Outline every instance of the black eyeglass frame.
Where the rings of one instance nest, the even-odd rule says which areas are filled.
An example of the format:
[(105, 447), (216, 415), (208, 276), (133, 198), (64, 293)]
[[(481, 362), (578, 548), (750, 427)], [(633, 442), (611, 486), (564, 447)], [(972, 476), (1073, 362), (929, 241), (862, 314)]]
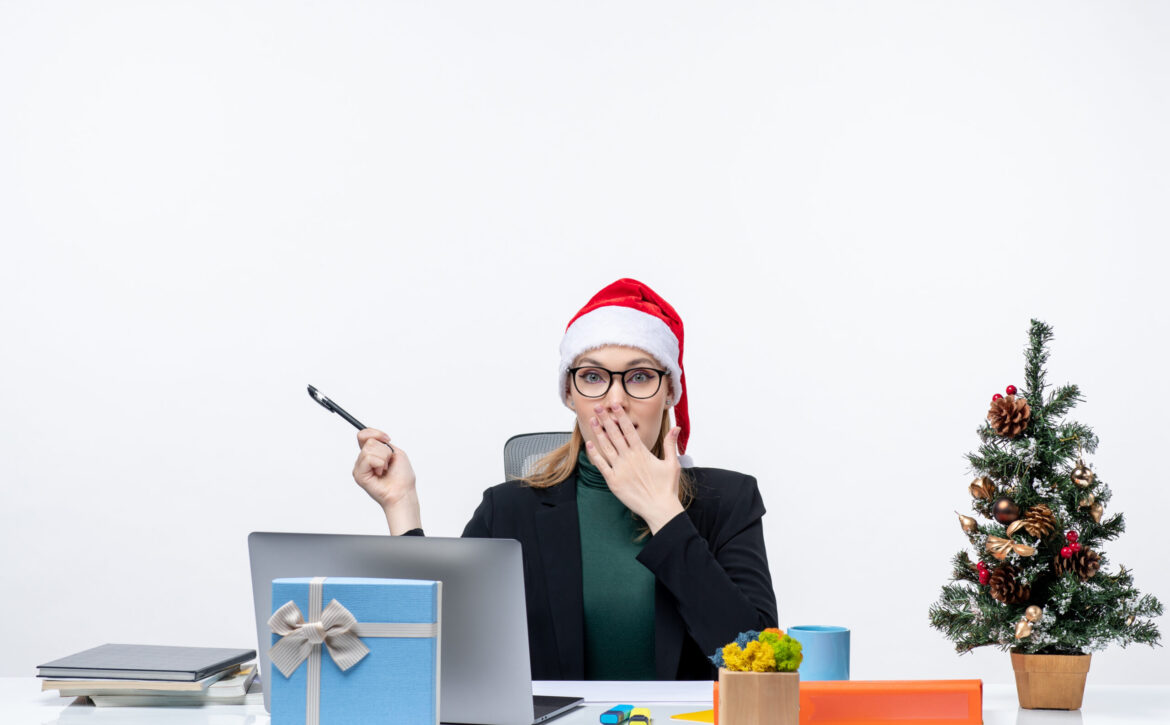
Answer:
[[(594, 365), (586, 365), (566, 369), (572, 380), (574, 388), (583, 397), (594, 399), (602, 398), (609, 392), (615, 379), (620, 379), (624, 392), (632, 398), (642, 400), (652, 398), (659, 392), (664, 378), (670, 375), (670, 371), (641, 366), (623, 371), (613, 371)], [(600, 395), (589, 395), (580, 390), (576, 376), (577, 372), (584, 369), (606, 372), (609, 376), (609, 382), (605, 390)], [(658, 374), (658, 384), (654, 392), (646, 396), (638, 396), (631, 393), (627, 387), (626, 374), (640, 371), (652, 371)]]

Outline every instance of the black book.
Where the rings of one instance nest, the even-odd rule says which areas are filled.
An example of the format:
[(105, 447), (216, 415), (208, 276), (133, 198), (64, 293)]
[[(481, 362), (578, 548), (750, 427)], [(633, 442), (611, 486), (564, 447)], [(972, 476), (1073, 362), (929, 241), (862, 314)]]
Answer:
[(253, 659), (257, 655), (255, 650), (216, 648), (119, 644), (106, 644), (37, 666), (38, 677), (128, 679), (183, 681), (194, 681)]

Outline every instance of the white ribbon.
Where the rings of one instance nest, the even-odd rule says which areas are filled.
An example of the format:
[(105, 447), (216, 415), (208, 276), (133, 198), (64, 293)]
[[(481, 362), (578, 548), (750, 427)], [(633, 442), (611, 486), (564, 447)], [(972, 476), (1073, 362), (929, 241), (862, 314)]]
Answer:
[(307, 680), (306, 725), (319, 725), (321, 645), (325, 644), (333, 660), (343, 672), (362, 660), (370, 651), (359, 637), (435, 637), (438, 633), (438, 623), (361, 623), (342, 605), (335, 598), (322, 610), (324, 576), (310, 580), (308, 622), (294, 602), (290, 600), (280, 607), (268, 620), (269, 629), (282, 637), (269, 650), (269, 658), (285, 677), (290, 677), (303, 662), (308, 661)]
[(357, 621), (350, 612), (336, 600), (332, 600), (322, 613), (319, 621), (306, 623), (301, 612), (294, 602), (289, 601), (274, 613), (269, 621), (270, 630), (283, 637), (269, 650), (270, 660), (288, 678), (309, 656), (313, 648), (325, 643), (332, 658), (341, 670), (345, 671), (361, 660), (370, 651), (351, 630)]

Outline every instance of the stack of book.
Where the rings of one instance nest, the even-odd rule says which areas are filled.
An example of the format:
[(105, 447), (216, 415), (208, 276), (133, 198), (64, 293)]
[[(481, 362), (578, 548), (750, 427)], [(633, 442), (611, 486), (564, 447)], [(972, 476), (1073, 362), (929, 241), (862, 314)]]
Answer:
[(255, 650), (142, 645), (106, 644), (37, 666), (43, 691), (57, 690), (61, 696), (90, 698), (96, 706), (155, 706), (229, 704), (242, 704), (256, 675)]

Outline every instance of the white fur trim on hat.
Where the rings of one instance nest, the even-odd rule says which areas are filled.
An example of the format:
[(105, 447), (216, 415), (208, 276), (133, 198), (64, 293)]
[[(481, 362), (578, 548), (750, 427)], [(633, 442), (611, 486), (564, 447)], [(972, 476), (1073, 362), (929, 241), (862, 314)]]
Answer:
[(633, 347), (646, 351), (670, 372), (670, 398), (676, 402), (681, 395), (681, 370), (678, 363), (679, 351), (678, 340), (665, 322), (659, 318), (629, 307), (613, 305), (598, 308), (576, 319), (565, 333), (560, 346), (559, 394), (564, 404), (568, 405), (569, 397), (567, 372), (578, 356), (590, 350), (607, 345), (617, 345)]

